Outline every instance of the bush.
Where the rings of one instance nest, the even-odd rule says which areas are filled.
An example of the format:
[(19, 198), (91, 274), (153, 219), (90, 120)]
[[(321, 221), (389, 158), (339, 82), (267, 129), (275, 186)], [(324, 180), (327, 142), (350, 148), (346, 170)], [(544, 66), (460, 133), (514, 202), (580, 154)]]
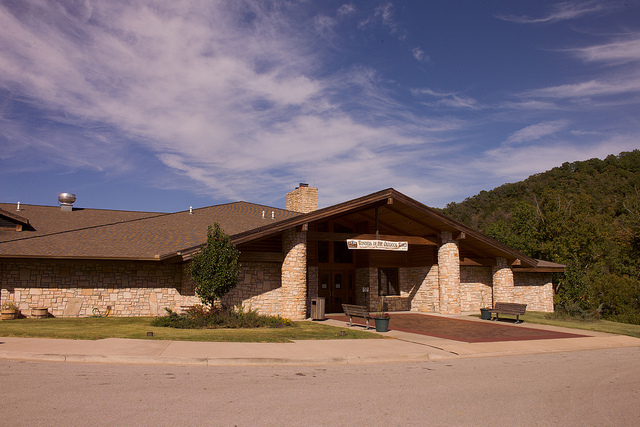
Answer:
[(292, 326), (292, 322), (288, 319), (274, 316), (269, 316), (261, 315), (252, 310), (246, 310), (241, 307), (237, 309), (218, 307), (211, 307), (198, 305), (189, 309), (186, 314), (181, 315), (167, 308), (168, 315), (154, 319), (152, 326), (169, 327), (184, 329), (208, 328), (212, 329), (219, 328), (276, 328)]
[(230, 237), (221, 229), (220, 224), (216, 222), (213, 226), (208, 227), (206, 244), (202, 246), (201, 250), (192, 257), (190, 264), (190, 274), (192, 279), (196, 284), (196, 293), (203, 303), (213, 307), (217, 301), (237, 285), (239, 270), (239, 251), (233, 244)]

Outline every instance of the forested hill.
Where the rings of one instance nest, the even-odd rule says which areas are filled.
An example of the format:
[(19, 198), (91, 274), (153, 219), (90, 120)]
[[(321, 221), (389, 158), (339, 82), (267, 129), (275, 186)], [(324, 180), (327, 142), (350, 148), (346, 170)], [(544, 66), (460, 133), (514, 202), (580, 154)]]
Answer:
[(567, 264), (567, 273), (557, 279), (557, 306), (577, 312), (596, 312), (609, 319), (640, 324), (640, 150), (609, 156), (603, 160), (597, 159), (568, 163), (540, 174), (533, 175), (521, 182), (503, 185), (490, 191), (484, 191), (459, 203), (452, 203), (443, 208), (444, 213), (536, 258)]

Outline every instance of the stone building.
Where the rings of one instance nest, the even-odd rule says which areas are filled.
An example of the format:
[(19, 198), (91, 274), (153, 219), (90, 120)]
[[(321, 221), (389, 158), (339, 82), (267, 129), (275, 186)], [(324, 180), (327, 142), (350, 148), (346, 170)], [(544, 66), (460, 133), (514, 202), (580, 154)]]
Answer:
[(0, 204), (0, 299), (14, 301), (28, 317), (31, 308), (44, 307), (54, 316), (87, 316), (97, 312), (120, 316), (149, 316), (163, 314), (165, 307), (176, 310), (199, 302), (188, 274), (189, 260), (206, 240), (206, 227), (218, 221), (241, 252), (241, 270), (238, 286), (224, 298), (224, 304), (248, 307), (264, 314), (278, 315), (298, 320), (308, 318), (312, 298), (325, 297), (326, 312), (340, 312), (342, 303), (364, 304), (374, 311), (383, 301), (390, 311), (417, 311), (454, 314), (491, 306), (496, 301), (523, 302), (533, 311), (553, 311), (552, 273), (564, 271), (564, 265), (533, 259), (474, 230), (392, 189), (387, 190), (318, 210), (318, 189), (302, 184), (287, 195), (286, 210), (243, 202), (238, 202), (173, 213), (138, 212), (76, 208), (64, 202), (62, 207), (48, 206)]

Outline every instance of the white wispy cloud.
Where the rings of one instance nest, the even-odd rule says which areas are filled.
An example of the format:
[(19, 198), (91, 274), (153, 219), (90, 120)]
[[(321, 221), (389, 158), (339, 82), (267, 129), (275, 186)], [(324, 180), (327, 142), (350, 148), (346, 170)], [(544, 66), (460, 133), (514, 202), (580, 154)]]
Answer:
[(402, 40), (406, 38), (407, 35), (405, 30), (400, 25), (394, 16), (395, 10), (394, 5), (389, 2), (376, 7), (373, 13), (360, 20), (358, 26), (360, 29), (364, 29), (377, 26), (384, 28), (391, 34)]
[[(381, 187), (380, 181), (398, 175), (395, 159), (379, 160), (380, 154), (394, 146), (410, 146), (440, 140), (440, 134), (459, 127), (457, 120), (415, 117), (395, 101), (370, 69), (351, 69), (338, 75), (316, 77), (317, 54), (286, 19), (279, 3), (247, 2), (231, 7), (225, 2), (177, 2), (133, 1), (82, 3), (74, 2), (52, 3), (30, 2), (28, 8), (0, 6), (0, 88), (8, 92), (14, 104), (26, 100), (55, 125), (48, 132), (2, 127), (0, 134), (13, 150), (1, 150), (5, 156), (38, 153), (52, 168), (64, 161), (66, 167), (112, 172), (135, 168), (133, 145), (148, 150), (175, 174), (187, 177), (217, 197), (249, 199), (271, 193), (281, 195), (283, 185), (305, 179), (328, 187), (337, 178), (328, 176), (326, 170), (341, 170), (340, 180), (357, 180), (370, 163), (379, 167), (376, 180), (369, 179), (369, 185)], [(374, 11), (381, 25), (395, 32), (391, 4), (385, 4)], [(90, 130), (95, 126), (110, 129), (107, 139)], [(357, 101), (340, 96), (344, 90), (358, 93)], [(331, 27), (331, 19), (316, 21), (319, 26)]]
[(522, 94), (524, 99), (539, 98), (557, 100), (566, 100), (587, 99), (582, 105), (601, 105), (602, 101), (595, 101), (589, 98), (599, 98), (617, 96), (614, 104), (627, 104), (629, 95), (640, 93), (640, 72), (636, 64), (640, 61), (640, 37), (637, 32), (628, 34), (624, 39), (584, 47), (561, 50), (580, 59), (586, 63), (596, 62), (603, 63), (608, 66), (616, 66), (615, 70), (607, 69), (594, 70), (590, 73), (591, 79), (531, 90)]
[[(596, 126), (583, 126), (569, 114), (591, 106), (594, 115), (603, 110), (602, 103), (633, 102), (640, 91), (640, 75), (637, 71), (637, 33), (602, 44), (564, 50), (566, 56), (580, 59), (582, 81), (565, 74), (544, 84), (524, 74), (522, 84), (506, 102), (499, 93), (485, 94), (480, 82), (449, 82), (435, 72), (418, 83), (453, 89), (411, 88), (393, 72), (377, 66), (366, 51), (381, 33), (404, 41), (402, 59), (425, 72), (414, 60), (429, 61), (420, 40), (409, 38), (392, 3), (337, 3), (327, 7), (303, 2), (250, 0), (240, 2), (176, 0), (127, 0), (57, 1), (27, 0), (0, 3), (0, 158), (3, 177), (8, 166), (12, 171), (73, 170), (99, 171), (101, 178), (125, 173), (152, 186), (183, 189), (215, 199), (265, 201), (278, 200), (299, 181), (320, 187), (322, 206), (392, 186), (435, 207), (515, 178), (520, 179), (567, 161), (628, 149), (635, 142), (632, 133), (613, 137)], [(549, 22), (589, 13), (596, 3), (567, 3), (544, 19)], [(507, 123), (532, 123), (516, 132)], [(623, 64), (614, 71), (601, 65)], [(346, 52), (363, 60), (340, 57)]]
[(586, 160), (593, 158), (604, 158), (610, 154), (637, 149), (637, 134), (614, 134), (604, 138), (600, 137), (586, 140), (582, 134), (583, 142), (578, 144), (570, 140), (556, 140), (552, 142), (536, 144), (535, 147), (525, 146), (502, 147), (497, 149), (489, 150), (477, 159), (471, 160), (467, 166), (471, 173), (490, 168), (490, 173), (512, 182), (524, 179), (533, 174), (548, 170), (561, 165), (562, 163)]
[(556, 121), (551, 121), (543, 122), (528, 126), (520, 130), (515, 132), (508, 137), (506, 141), (507, 144), (519, 144), (519, 143), (535, 141), (547, 136), (552, 135), (564, 128), (569, 124), (567, 120), (558, 120)]
[(594, 1), (589, 1), (585, 2), (564, 2), (554, 5), (549, 13), (545, 16), (537, 18), (528, 16), (502, 15), (497, 15), (496, 18), (503, 20), (512, 22), (529, 24), (550, 23), (554, 23), (559, 21), (570, 20), (574, 19), (603, 10), (604, 6), (600, 2)]
[(583, 60), (591, 62), (605, 62), (612, 65), (617, 65), (627, 63), (640, 62), (640, 34), (635, 33), (623, 40), (619, 40), (609, 43), (582, 48), (572, 49), (570, 51)]
[(338, 15), (341, 16), (350, 15), (356, 12), (356, 8), (354, 4), (352, 3), (348, 3), (340, 6), (337, 11)]
[(430, 58), (422, 49), (418, 47), (414, 47), (411, 51), (412, 51), (413, 56), (417, 61), (422, 62), (428, 62)]
[(640, 91), (640, 73), (633, 73), (630, 75), (613, 76), (576, 83), (555, 86), (532, 90), (522, 94), (527, 97), (554, 98), (558, 99), (579, 98), (597, 96), (604, 96), (624, 94)]
[(439, 99), (431, 102), (427, 102), (427, 104), (437, 106), (453, 108), (470, 109), (478, 109), (482, 107), (477, 100), (473, 98), (463, 94), (455, 92), (446, 92), (436, 91), (429, 88), (415, 88), (410, 91), (413, 95), (418, 97), (424, 95)]
[(556, 110), (560, 108), (555, 103), (547, 101), (534, 100), (528, 99), (523, 100), (515, 101), (508, 101), (500, 103), (499, 106), (500, 108), (513, 111), (524, 110), (539, 110), (543, 111)]

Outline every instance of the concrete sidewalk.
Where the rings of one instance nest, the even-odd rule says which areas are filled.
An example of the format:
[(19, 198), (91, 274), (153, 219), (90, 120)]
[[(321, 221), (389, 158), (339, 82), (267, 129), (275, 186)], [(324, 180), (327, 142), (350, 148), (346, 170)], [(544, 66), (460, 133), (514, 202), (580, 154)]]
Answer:
[[(385, 340), (307, 340), (288, 343), (228, 343), (119, 339), (112, 338), (95, 341), (31, 338), (0, 337), (0, 359), (63, 362), (194, 365), (213, 366), (250, 365), (299, 365), (401, 362), (435, 360), (451, 358), (497, 356), (586, 350), (625, 347), (640, 347), (640, 339), (627, 336), (528, 324), (527, 327), (587, 335), (580, 338), (468, 343), (397, 331), (384, 332)], [(327, 319), (326, 324), (343, 327), (346, 323)]]

